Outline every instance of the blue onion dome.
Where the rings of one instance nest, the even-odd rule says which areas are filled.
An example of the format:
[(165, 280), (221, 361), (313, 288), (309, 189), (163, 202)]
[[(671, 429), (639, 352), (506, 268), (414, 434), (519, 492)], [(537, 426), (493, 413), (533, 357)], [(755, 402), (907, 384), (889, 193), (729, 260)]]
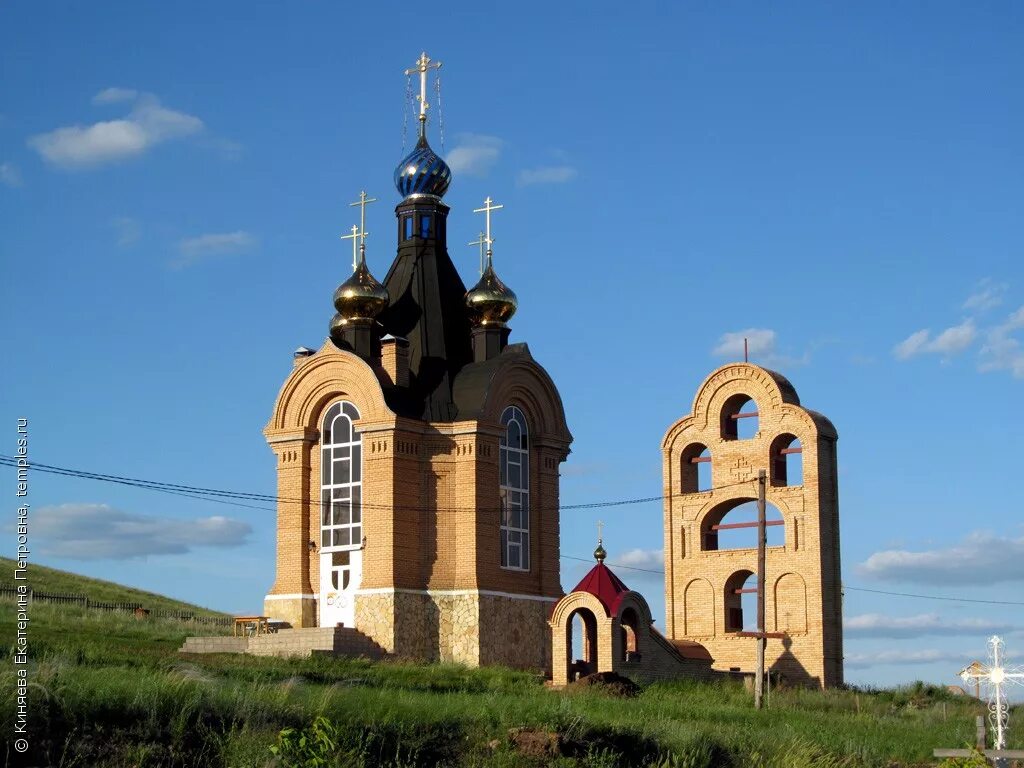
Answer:
[(518, 305), (516, 294), (502, 282), (495, 272), (489, 258), (487, 266), (477, 285), (466, 293), (465, 300), (472, 321), (475, 326), (495, 325), (502, 326), (516, 313)]
[(444, 160), (431, 149), (425, 135), (421, 134), (415, 148), (401, 162), (395, 170), (394, 179), (396, 187), (403, 198), (415, 195), (431, 195), (440, 198), (446, 193), (451, 180), (451, 170)]

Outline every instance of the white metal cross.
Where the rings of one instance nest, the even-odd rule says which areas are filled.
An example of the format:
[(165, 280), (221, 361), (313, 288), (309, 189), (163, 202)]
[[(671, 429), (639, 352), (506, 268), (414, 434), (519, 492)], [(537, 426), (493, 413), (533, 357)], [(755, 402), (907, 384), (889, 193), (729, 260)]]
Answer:
[(405, 74), (410, 76), (418, 72), (420, 76), (420, 93), (418, 97), (420, 104), (420, 113), (419, 118), (421, 125), (421, 133), (426, 121), (426, 113), (429, 106), (426, 99), (427, 87), (427, 71), (430, 69), (441, 69), (442, 63), (438, 61), (432, 61), (425, 52), (422, 52), (420, 57), (417, 61), (415, 67), (405, 70)]
[(361, 191), (359, 200), (350, 204), (350, 207), (360, 206), (360, 244), (362, 247), (365, 243), (365, 239), (369, 234), (365, 228), (365, 206), (378, 200), (375, 198), (368, 198), (365, 191)]
[(479, 273), (481, 276), (483, 272), (483, 267), (485, 248), (487, 241), (485, 237), (485, 233), (481, 231), (479, 234), (477, 239), (468, 243), (470, 246), (475, 245), (479, 247), (479, 258), (480, 262)]
[(1008, 706), (1003, 684), (1024, 684), (1024, 667), (1013, 665), (1006, 665), (1003, 653), (1004, 642), (998, 635), (989, 639), (989, 665), (974, 664), (963, 670), (961, 676), (965, 683), (979, 681), (987, 688), (988, 698), (989, 718), (995, 731), (993, 748), (997, 750), (1006, 748), (1006, 732), (1008, 728)]
[(597, 523), (599, 543), (603, 543), (603, 529), (604, 525), (603, 521), (599, 520), (598, 519)]
[(358, 224), (352, 226), (351, 234), (347, 235), (343, 235), (340, 239), (352, 239), (353, 243), (353, 271), (357, 270), (357, 262), (358, 246), (360, 235)]
[(494, 241), (491, 235), (491, 212), (502, 209), (504, 205), (492, 205), (492, 199), (488, 196), (484, 202), (484, 207), (478, 209), (474, 209), (475, 213), (484, 212), (486, 219), (486, 231), (485, 235), (487, 248), (485, 252), (489, 263), (492, 255), (492, 245)]

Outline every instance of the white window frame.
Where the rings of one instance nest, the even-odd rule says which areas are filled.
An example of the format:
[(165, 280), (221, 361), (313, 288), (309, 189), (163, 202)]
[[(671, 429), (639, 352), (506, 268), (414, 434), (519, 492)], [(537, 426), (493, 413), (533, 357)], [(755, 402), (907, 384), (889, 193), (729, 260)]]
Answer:
[[(526, 572), (530, 571), (531, 562), (530, 551), (530, 483), (529, 432), (526, 417), (517, 406), (507, 406), (502, 413), (501, 420), (505, 429), (500, 440), (499, 460), (500, 518), (499, 532), (500, 566), (505, 569)], [(513, 422), (520, 428), (521, 439), (519, 446), (511, 446), (508, 441), (509, 427)], [(518, 486), (513, 481), (514, 468), (518, 468), (519, 480)]]
[[(334, 552), (358, 549), (362, 546), (362, 489), (363, 463), (361, 435), (355, 432), (353, 422), (360, 417), (357, 407), (349, 401), (337, 401), (326, 408), (321, 424), (320, 455), (320, 502), (318, 506), (320, 530), (319, 547), (321, 552)], [(348, 439), (344, 441), (335, 440), (338, 432), (334, 425), (348, 421)], [(348, 469), (347, 480), (341, 469), (347, 464)], [(330, 434), (330, 443), (325, 439)], [(336, 468), (340, 473), (335, 476)]]

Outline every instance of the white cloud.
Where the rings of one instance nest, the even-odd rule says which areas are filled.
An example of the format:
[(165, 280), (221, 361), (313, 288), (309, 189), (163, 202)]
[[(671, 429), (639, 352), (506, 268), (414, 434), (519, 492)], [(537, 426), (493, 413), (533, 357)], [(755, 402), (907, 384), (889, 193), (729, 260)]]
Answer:
[(83, 169), (123, 160), (140, 155), (160, 143), (192, 135), (204, 130), (203, 122), (197, 117), (163, 107), (155, 96), (145, 94), (138, 97), (131, 111), (125, 118), (86, 125), (76, 125), (58, 128), (50, 132), (29, 137), (28, 145), (37, 151), (48, 164), (64, 169)]
[(555, 166), (547, 166), (521, 170), (516, 176), (516, 184), (521, 187), (540, 184), (558, 184), (570, 182), (577, 177), (578, 172), (575, 167), (568, 165), (559, 165)]
[(750, 355), (762, 356), (772, 354), (774, 350), (777, 336), (775, 330), (767, 329), (750, 328), (734, 332), (727, 332), (720, 337), (718, 345), (713, 349), (713, 354), (717, 356), (740, 359), (744, 353), (744, 342), (746, 341), (748, 351)]
[(906, 650), (889, 650), (867, 653), (848, 653), (844, 655), (844, 666), (848, 668), (864, 668), (882, 665), (896, 665), (900, 666), (946, 662), (956, 665), (965, 665), (972, 660), (972, 655), (968, 653), (960, 653), (932, 649)]
[(984, 372), (1004, 370), (1010, 371), (1015, 378), (1024, 379), (1024, 348), (1017, 332), (1024, 327), (1024, 305), (1007, 317), (1004, 322), (988, 330), (980, 354), (979, 369)]
[(635, 548), (616, 555), (612, 558), (615, 566), (647, 570), (664, 571), (664, 550), (660, 549), (647, 550), (639, 548)]
[(893, 354), (898, 360), (906, 360), (918, 355), (927, 353), (941, 355), (945, 358), (949, 358), (965, 350), (974, 342), (978, 334), (974, 320), (969, 318), (960, 324), (947, 328), (932, 339), (929, 329), (916, 331), (894, 347)]
[(231, 547), (243, 545), (253, 528), (247, 522), (219, 516), (183, 520), (121, 511), (104, 504), (73, 503), (41, 507), (33, 513), (33, 528), (42, 553), (50, 556), (84, 560), (109, 559), (122, 560), (162, 554), (185, 554), (197, 547)]
[(108, 104), (134, 100), (138, 95), (137, 90), (114, 87), (109, 87), (98, 93), (92, 98), (92, 103), (96, 105)]
[(890, 616), (872, 613), (849, 617), (843, 621), (843, 631), (845, 637), (907, 638), (930, 636), (990, 635), (996, 633), (1004, 634), (1019, 629), (1017, 625), (974, 618), (960, 619), (943, 619), (938, 614), (932, 613), (913, 616)]
[(996, 283), (989, 278), (985, 278), (978, 283), (973, 293), (963, 303), (962, 308), (971, 311), (986, 311), (1002, 304), (1005, 292), (1009, 286), (1005, 283)]
[(930, 331), (925, 329), (913, 333), (901, 342), (895, 346), (893, 352), (897, 359), (904, 360), (908, 359), (924, 351), (929, 340)]
[(950, 327), (944, 330), (928, 344), (927, 351), (946, 356), (951, 356), (964, 350), (972, 344), (978, 334), (973, 319), (968, 319), (959, 325)]
[(762, 328), (750, 328), (742, 330), (724, 333), (712, 351), (713, 355), (734, 360), (742, 360), (744, 356), (744, 341), (746, 340), (750, 360), (757, 359), (767, 365), (781, 367), (793, 367), (806, 364), (811, 356), (806, 352), (800, 357), (795, 357), (779, 352), (776, 347), (777, 335), (774, 330)]
[(239, 230), (234, 232), (224, 233), (209, 233), (182, 240), (179, 244), (180, 258), (173, 262), (173, 266), (180, 267), (191, 265), (206, 257), (240, 252), (254, 248), (258, 243), (258, 239), (249, 232)]
[(116, 233), (116, 242), (119, 247), (130, 247), (138, 242), (141, 237), (141, 226), (138, 221), (130, 217), (116, 217), (110, 222)]
[(1016, 538), (999, 536), (986, 532), (973, 532), (966, 537), (963, 542), (953, 547), (915, 552), (900, 549), (886, 550), (875, 553), (857, 567), (857, 571), (867, 577), (894, 581), (949, 585), (988, 585), (1003, 582), (1024, 581), (1024, 537)]
[(501, 139), (493, 136), (477, 134), (461, 134), (457, 139), (456, 146), (447, 154), (446, 161), (453, 173), (460, 173), (472, 176), (486, 176), (499, 158), (503, 143)]
[(18, 187), (22, 186), (23, 182), (21, 174), (18, 168), (10, 162), (4, 162), (0, 164), (0, 183), (10, 187)]
[(560, 476), (564, 478), (577, 478), (597, 475), (604, 476), (612, 469), (610, 464), (603, 462), (590, 462), (580, 463), (568, 463), (561, 467), (560, 472)]

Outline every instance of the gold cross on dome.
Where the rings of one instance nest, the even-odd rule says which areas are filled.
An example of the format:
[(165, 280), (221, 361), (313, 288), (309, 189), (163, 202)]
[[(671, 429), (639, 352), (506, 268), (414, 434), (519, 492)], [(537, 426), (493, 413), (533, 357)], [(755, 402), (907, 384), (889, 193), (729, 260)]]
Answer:
[(353, 271), (355, 271), (357, 267), (357, 261), (358, 245), (360, 234), (358, 225), (353, 225), (352, 227), (351, 234), (341, 236), (340, 239), (352, 239), (353, 243)]
[(487, 242), (484, 232), (480, 232), (477, 239), (467, 244), (471, 246), (475, 245), (479, 246), (479, 257), (480, 259), (479, 274), (482, 275), (485, 249)]
[(484, 202), (484, 207), (478, 209), (474, 209), (475, 213), (485, 212), (486, 222), (486, 244), (487, 248), (486, 253), (489, 264), (492, 253), (492, 245), (494, 241), (491, 235), (491, 212), (504, 208), (503, 205), (492, 205), (492, 199), (488, 196)]
[(597, 523), (599, 543), (603, 543), (603, 529), (604, 525), (603, 521), (599, 520), (598, 519)]
[(361, 210), (360, 213), (360, 244), (363, 245), (368, 234), (365, 228), (365, 206), (378, 200), (375, 198), (368, 198), (365, 191), (361, 191), (359, 200), (349, 204), (352, 207), (359, 206)]

